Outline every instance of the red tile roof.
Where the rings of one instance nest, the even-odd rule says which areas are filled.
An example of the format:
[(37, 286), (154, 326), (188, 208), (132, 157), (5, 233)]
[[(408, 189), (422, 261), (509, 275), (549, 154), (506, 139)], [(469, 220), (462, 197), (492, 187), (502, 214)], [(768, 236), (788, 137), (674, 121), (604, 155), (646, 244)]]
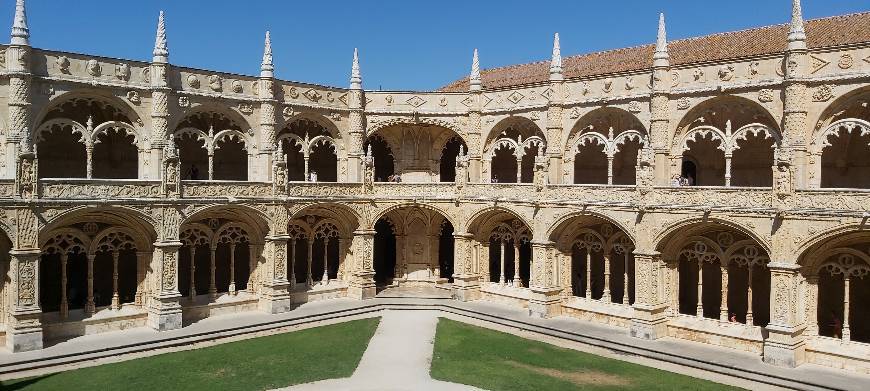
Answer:
[[(672, 41), (668, 44), (671, 66), (701, 62), (780, 53), (786, 50), (789, 24), (782, 24), (751, 29)], [(563, 59), (563, 73), (566, 78), (572, 78), (651, 69), (654, 44), (641, 46), (572, 56)], [(806, 21), (807, 45), (813, 48), (837, 46), (857, 43), (870, 42), (870, 11)], [(483, 70), (481, 76), (484, 88), (500, 88), (548, 81), (549, 75), (549, 60)], [(439, 91), (452, 92), (463, 92), (468, 90), (468, 77), (443, 86)]]

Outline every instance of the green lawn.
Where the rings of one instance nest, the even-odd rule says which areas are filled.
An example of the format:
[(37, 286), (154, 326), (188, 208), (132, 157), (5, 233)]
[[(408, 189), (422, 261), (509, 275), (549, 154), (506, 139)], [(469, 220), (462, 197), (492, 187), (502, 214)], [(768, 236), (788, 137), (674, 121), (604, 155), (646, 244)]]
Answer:
[(0, 390), (134, 390), (138, 391), (153, 390), (262, 390), (326, 379), (348, 377), (353, 373), (378, 325), (380, 318), (371, 318), (281, 334), (228, 343), (194, 350), (163, 354), (139, 359), (58, 373), (50, 375), (0, 383)]
[(559, 347), (544, 343), (525, 339), (512, 335), (441, 318), (438, 323), (431, 374), (435, 379), (470, 385), (494, 391), (523, 390), (681, 390), (735, 390), (736, 388), (644, 366)]

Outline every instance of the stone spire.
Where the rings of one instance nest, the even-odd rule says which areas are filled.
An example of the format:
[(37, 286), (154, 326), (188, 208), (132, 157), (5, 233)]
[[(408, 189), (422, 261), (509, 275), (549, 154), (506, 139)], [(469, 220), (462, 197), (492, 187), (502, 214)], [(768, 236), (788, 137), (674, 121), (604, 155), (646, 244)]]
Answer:
[(167, 43), (164, 12), (160, 11), (157, 30), (152, 62), (159, 63), (167, 63), (169, 54)]
[(274, 77), (274, 70), (270, 32), (266, 30), (265, 36), (264, 51), (261, 66), (261, 70), (260, 77), (267, 78)]
[(792, 16), (790, 29), (788, 37), (788, 50), (803, 50), (807, 49), (806, 42), (806, 35), (804, 27), (804, 21), (802, 16), (802, 12), (800, 0), (792, 0)]
[(669, 59), (667, 39), (666, 32), (665, 17), (663, 13), (660, 13), (656, 45), (654, 55), (654, 67), (669, 67)]
[(354, 48), (352, 68), (350, 80), (350, 89), (361, 90), (362, 88), (362, 78), (360, 69), (358, 53), (358, 49)]
[(478, 51), (475, 47), (473, 54), (473, 57), (470, 78), (469, 85), (470, 91), (481, 91), (481, 78), (479, 60)]
[(30, 46), (29, 39), (30, 35), (28, 26), (27, 25), (27, 18), (24, 0), (17, 0), (13, 24), (11, 32), (11, 44), (13, 45)]
[(550, 67), (550, 80), (563, 80), (562, 69), (562, 59), (560, 49), (559, 33), (555, 33)]

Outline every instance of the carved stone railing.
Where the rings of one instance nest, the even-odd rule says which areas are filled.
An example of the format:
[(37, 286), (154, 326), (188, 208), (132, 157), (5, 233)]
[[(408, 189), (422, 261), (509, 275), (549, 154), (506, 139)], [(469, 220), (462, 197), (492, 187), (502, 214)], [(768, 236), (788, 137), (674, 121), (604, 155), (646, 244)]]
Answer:
[(201, 198), (224, 197), (255, 198), (264, 198), (273, 196), (271, 183), (265, 182), (229, 181), (182, 181), (182, 193), (184, 198)]
[[(547, 186), (543, 191), (528, 183), (518, 184), (469, 183), (458, 189), (453, 183), (376, 183), (368, 190), (362, 183), (292, 182), (287, 189), (286, 199), (345, 200), (404, 200), (430, 201), (459, 199), (586, 206), (617, 206), (656, 209), (727, 209), (768, 213), (777, 210), (812, 214), (862, 212), (870, 212), (870, 189), (826, 189), (798, 190), (792, 195), (780, 199), (770, 188), (730, 187), (654, 187), (643, 193), (633, 186), (581, 185), (561, 184)], [(161, 199), (160, 182), (155, 180), (71, 179), (48, 178), (39, 180), (39, 198), (46, 199), (115, 200), (141, 199)], [(275, 200), (285, 198), (274, 194), (271, 183), (238, 181), (182, 181), (182, 198), (227, 198)], [(0, 198), (14, 199), (14, 181), (0, 179)]]
[(870, 211), (870, 189), (813, 189), (811, 190), (797, 190), (794, 195), (789, 201), (789, 205), (790, 209), (803, 210), (832, 210), (855, 211)]
[(160, 196), (160, 181), (123, 179), (124, 180), (102, 179), (72, 179), (48, 178), (39, 180), (40, 188), (39, 194), (41, 198), (80, 199), (120, 199), (155, 198)]
[(15, 187), (14, 180), (10, 179), (4, 179), (0, 181), (0, 197), (14, 197)]

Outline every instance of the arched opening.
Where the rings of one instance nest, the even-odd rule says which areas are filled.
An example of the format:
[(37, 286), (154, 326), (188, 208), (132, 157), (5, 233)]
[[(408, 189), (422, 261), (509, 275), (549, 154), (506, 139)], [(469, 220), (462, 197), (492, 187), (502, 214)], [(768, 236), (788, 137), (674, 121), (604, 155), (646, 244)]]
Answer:
[(138, 177), (138, 158), (139, 150), (135, 143), (135, 136), (128, 134), (123, 128), (112, 128), (98, 135), (94, 145), (93, 154), (93, 178), (100, 178), (123, 179), (123, 178), (134, 179)]
[(454, 265), (454, 252), (455, 247), (454, 228), (450, 221), (444, 218), (439, 235), (439, 247), (438, 252), (440, 276), (442, 278), (446, 278), (449, 283), (453, 283)]
[(535, 157), (546, 148), (546, 142), (542, 131), (532, 120), (517, 116), (511, 116), (498, 123), (489, 133), (486, 140), (484, 153), (487, 161), (484, 165), (484, 177), (489, 176), (489, 181), (493, 183), (529, 183), (533, 182)]
[(689, 179), (687, 178), (693, 178), (696, 182), (698, 178), (698, 171), (696, 163), (692, 159), (692, 158), (684, 155), (681, 165), (681, 178)]
[(393, 157), (393, 152), (388, 143), (380, 135), (373, 135), (366, 141), (366, 151), (370, 150), (374, 161), (374, 180), (378, 182), (385, 182), (392, 178), (396, 174), (395, 163)]
[(181, 165), (182, 178), (188, 180), (204, 180), (208, 179), (209, 157), (206, 138), (197, 133), (190, 132), (176, 134), (175, 138), (175, 144), (179, 152), (179, 158)]
[(621, 144), (617, 144), (617, 149), (614, 154), (613, 161), (613, 175), (612, 184), (617, 185), (632, 186), (636, 184), (636, 170), (638, 155), (643, 145), (638, 136), (637, 138), (626, 138)]
[(333, 134), (318, 121), (305, 118), (299, 118), (290, 123), (278, 134), (277, 139), (280, 146), (287, 159), (288, 179), (292, 181), (303, 181), (336, 182), (338, 175), (338, 155), (337, 144)]
[[(290, 220), (288, 228), (287, 258), (288, 262), (287, 279), (297, 288), (312, 290), (339, 289), (350, 280), (355, 264), (347, 265), (345, 261), (348, 254), (353, 252), (350, 248), (354, 239), (350, 233), (357, 229), (357, 219), (351, 210), (344, 206), (333, 204), (320, 204), (304, 209)], [(359, 261), (360, 254), (353, 254)]]
[(453, 228), (446, 217), (432, 209), (413, 206), (403, 206), (387, 211), (376, 225), (375, 248), (375, 262), (376, 280), (382, 284), (394, 283), (398, 285), (406, 284), (415, 285), (441, 283), (443, 278), (452, 279), (453, 243)]
[(197, 296), (209, 294), (212, 272), (211, 268), (212, 240), (213, 234), (207, 227), (189, 227), (181, 232), (180, 239), (183, 244), (179, 251), (178, 272), (179, 292), (192, 300), (196, 300)]
[(722, 141), (714, 138), (712, 134), (705, 134), (695, 138), (686, 142), (687, 149), (683, 155), (683, 159), (693, 162), (696, 174), (696, 177), (686, 176), (685, 178), (690, 186), (725, 186), (725, 157), (724, 153), (720, 148)]
[(232, 295), (247, 289), (251, 271), (250, 263), (253, 258), (251, 252), (251, 240), (246, 230), (239, 225), (227, 224), (219, 220), (210, 222), (212, 226), (224, 223), (222, 228), (218, 230), (213, 241), (215, 242), (215, 285), (214, 290), (218, 293), (228, 293)]
[(245, 142), (240, 136), (234, 136), (228, 135), (216, 141), (214, 155), (213, 178), (217, 180), (233, 180), (242, 181), (247, 180), (247, 169), (248, 157)]
[(340, 232), (334, 222), (322, 221), (317, 223), (313, 230), (313, 242), (311, 242), (311, 252), (312, 262), (309, 271), (310, 276), (321, 285), (328, 285), (330, 281), (338, 278), (338, 272), (340, 259), (339, 248)]
[(646, 134), (646, 130), (638, 118), (628, 111), (614, 107), (604, 107), (592, 111), (582, 116), (573, 126), (566, 144), (566, 156), (573, 161), (573, 178), (567, 177), (563, 180), (579, 184), (602, 184), (635, 185), (636, 169), (638, 152)]
[(838, 235), (811, 247), (802, 258), (802, 272), (807, 282), (806, 322), (808, 326), (807, 334), (839, 339), (848, 342), (870, 343), (870, 240), (867, 233), (858, 231)]
[(113, 97), (87, 96), (82, 93), (72, 93), (53, 102), (39, 122), (34, 139), (39, 159), (39, 177), (74, 178), (94, 177), (101, 178), (136, 178), (138, 174), (138, 149), (133, 136), (126, 136), (134, 127), (135, 114), (125, 106), (123, 102)]
[(821, 155), (821, 188), (870, 188), (870, 124), (856, 123), (851, 127), (849, 122), (840, 122), (841, 126), (834, 125), (834, 129), (829, 132)]
[(561, 262), (560, 285), (572, 296), (609, 303), (630, 304), (634, 302), (634, 246), (630, 238), (620, 229), (604, 219), (593, 216), (577, 216), (560, 223), (553, 231), (549, 238), (554, 242), (557, 257)]
[(375, 225), (375, 231), (373, 251), (373, 264), (375, 272), (375, 283), (380, 286), (391, 285), (396, 274), (396, 238), (391, 224), (387, 218), (381, 218)]
[(736, 144), (732, 153), (730, 186), (757, 187), (771, 187), (773, 183), (773, 172), (771, 166), (774, 161), (775, 140), (762, 131), (756, 133), (747, 133), (743, 139), (735, 140)]
[(531, 241), (531, 231), (525, 223), (517, 218), (514, 214), (500, 210), (494, 210), (477, 218), (470, 227), (479, 245), (480, 262), (479, 266), (483, 278), (492, 283), (491, 288), (502, 287), (521, 288), (528, 287), (532, 260)]
[(74, 132), (74, 126), (70, 124), (56, 124), (48, 128), (39, 134), (36, 149), (39, 161), (38, 168), (38, 177), (43, 178), (85, 178), (87, 174), (87, 159), (86, 148), (81, 139), (83, 135)]
[[(242, 118), (231, 112), (226, 115), (220, 112), (213, 111), (220, 108), (200, 106), (194, 112), (189, 114), (178, 123), (174, 136), (179, 151), (183, 178), (193, 179), (193, 177), (212, 180), (247, 180), (248, 174), (248, 146), (244, 134), (247, 126)], [(207, 155), (203, 158), (203, 147)]]
[(312, 146), (310, 160), (310, 171), (309, 178), (311, 181), (326, 182), (337, 182), (338, 162), (335, 149), (335, 145), (330, 142), (323, 141)]
[(824, 188), (870, 188), (870, 103), (870, 88), (864, 87), (846, 94), (832, 103), (822, 114), (818, 123), (817, 132), (813, 137), (814, 154), (821, 154), (819, 171), (820, 181), (819, 185)]
[(608, 159), (605, 152), (606, 146), (596, 139), (590, 139), (588, 142), (578, 145), (574, 159), (574, 184), (608, 184)]
[(492, 170), (491, 183), (518, 183), (517, 171), (519, 166), (517, 160), (515, 150), (506, 145), (496, 148), (492, 163)]
[(454, 182), (456, 179), (456, 163), (461, 149), (465, 150), (465, 146), (461, 139), (457, 137), (452, 137), (447, 143), (442, 150), (439, 167), (440, 182)]
[(756, 326), (765, 326), (769, 322), (770, 272), (767, 266), (770, 258), (756, 241), (741, 232), (717, 225), (707, 226), (698, 224), (683, 228), (671, 235), (671, 242), (664, 241), (662, 255), (668, 266), (668, 275), (665, 279), (667, 292), (673, 292), (670, 305), (673, 310), (682, 314)]
[(697, 177), (691, 178), (683, 176), (688, 182), (703, 186), (750, 186), (767, 187), (772, 186), (774, 159), (774, 153), (781, 139), (777, 123), (767, 109), (753, 101), (739, 96), (727, 95), (706, 100), (688, 111), (679, 124), (676, 135), (680, 138), (673, 144), (676, 149), (673, 155), (682, 155), (684, 160), (691, 159), (695, 165)]

